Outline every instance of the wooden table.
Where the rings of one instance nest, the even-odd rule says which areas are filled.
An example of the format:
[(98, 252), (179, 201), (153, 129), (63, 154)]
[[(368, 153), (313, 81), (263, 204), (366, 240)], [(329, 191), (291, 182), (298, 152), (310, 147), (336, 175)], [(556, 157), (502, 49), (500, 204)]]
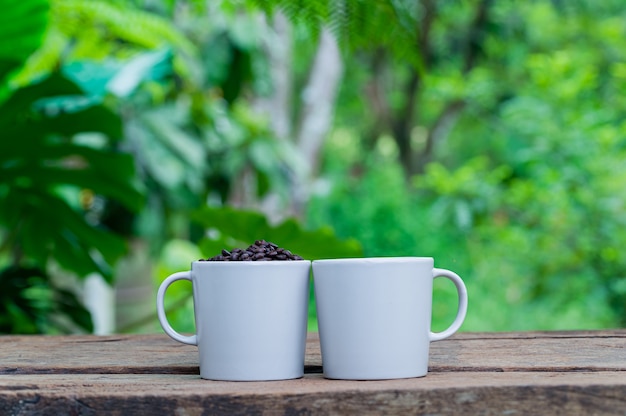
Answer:
[(424, 378), (377, 381), (345, 381), (323, 379), (318, 334), (309, 334), (304, 379), (268, 382), (218, 382), (199, 379), (197, 348), (174, 342), (165, 335), (73, 336), (0, 336), (0, 415), (139, 415), (201, 415), (273, 415), (344, 414), (367, 415), (395, 414), (399, 415), (426, 414), (536, 415), (543, 414), (626, 415), (626, 330), (581, 332), (483, 333), (462, 333), (431, 345), (429, 374)]

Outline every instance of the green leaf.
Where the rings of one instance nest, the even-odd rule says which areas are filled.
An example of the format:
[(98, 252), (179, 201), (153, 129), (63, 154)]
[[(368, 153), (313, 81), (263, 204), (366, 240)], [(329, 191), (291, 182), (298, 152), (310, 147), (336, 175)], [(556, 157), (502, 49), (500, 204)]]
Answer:
[[(54, 259), (63, 267), (82, 277), (97, 271), (108, 280), (112, 280), (112, 266), (126, 251), (125, 239), (97, 225), (88, 223), (78, 200), (78, 190), (87, 190), (107, 198), (108, 203), (118, 203), (133, 211), (137, 211), (143, 206), (143, 197), (136, 182), (133, 156), (111, 149), (111, 142), (122, 137), (120, 118), (102, 105), (93, 105), (74, 83), (56, 73), (38, 83), (17, 91), (0, 109), (0, 128), (5, 135), (0, 142), (0, 183), (7, 187), (0, 194), (0, 222), (10, 231), (8, 244), (20, 250), (25, 258), (44, 264), (50, 259)], [(77, 134), (96, 131), (105, 134), (102, 141), (88, 145), (89, 141), (75, 139)], [(76, 189), (74, 209), (70, 205), (62, 189)]]
[(8, 78), (12, 72), (20, 68), (31, 54), (41, 45), (48, 21), (49, 13), (49, 0), (4, 0), (0, 17), (0, 39), (4, 40), (0, 44), (0, 103), (9, 93)]
[[(0, 109), (0, 129), (5, 133), (5, 140), (0, 141), (0, 177), (5, 183), (28, 182), (32, 186), (46, 189), (58, 184), (68, 184), (85, 188), (117, 200), (130, 209), (136, 211), (142, 206), (143, 198), (134, 181), (134, 160), (130, 154), (115, 152), (106, 148), (99, 149), (72, 144), (69, 139), (77, 134), (87, 132), (100, 132), (112, 140), (120, 139), (122, 135), (121, 119), (102, 105), (90, 105), (76, 85), (62, 76), (56, 73), (39, 83), (19, 90)], [(65, 137), (61, 141), (57, 136)]]
[(91, 96), (101, 98), (110, 93), (118, 97), (124, 98), (135, 92), (144, 81), (157, 81), (162, 80), (172, 72), (172, 52), (168, 47), (153, 51), (138, 53), (128, 60), (118, 60), (110, 58), (101, 61), (74, 61), (64, 65), (62, 71), (64, 75), (78, 84)]
[[(111, 265), (116, 262), (127, 250), (126, 242), (123, 238), (106, 230), (88, 224), (82, 216), (56, 195), (36, 191), (15, 189), (11, 191), (5, 202), (12, 206), (16, 212), (9, 218), (0, 218), (3, 223), (24, 231), (15, 237), (14, 245), (21, 247), (25, 258), (42, 263), (46, 262), (49, 257), (54, 258), (63, 268), (74, 271), (80, 278), (97, 271), (109, 281), (113, 280)], [(14, 224), (6, 224), (6, 220), (13, 220)]]
[(9, 59), (15, 59), (22, 62), (39, 46), (47, 25), (49, 8), (48, 0), (4, 0), (2, 5), (3, 7), (0, 16), (0, 39), (11, 39), (11, 42), (4, 42), (0, 44), (0, 60)]
[(233, 45), (232, 55), (228, 73), (226, 78), (221, 85), (223, 91), (224, 99), (231, 104), (239, 97), (245, 82), (250, 81), (252, 76), (252, 64), (251, 55), (248, 51), (238, 48)]
[(107, 85), (112, 78), (118, 73), (123, 65), (123, 62), (111, 59), (101, 61), (94, 61), (90, 60), (74, 61), (65, 64), (62, 69), (63, 74), (82, 88), (90, 96), (102, 97), (106, 95), (107, 89)]
[(80, 301), (73, 292), (66, 290), (56, 288), (54, 293), (55, 307), (56, 310), (71, 318), (73, 322), (86, 332), (91, 333), (93, 332), (94, 326), (90, 313)]
[(41, 81), (20, 89), (13, 94), (7, 101), (0, 106), (0, 127), (4, 133), (14, 131), (23, 124), (30, 122), (41, 116), (35, 110), (34, 103), (43, 98), (50, 97), (81, 95), (82, 92), (78, 86), (58, 73), (53, 73)]
[(123, 98), (127, 97), (138, 88), (139, 85), (146, 80), (150, 80), (159, 79), (171, 71), (171, 59), (172, 55), (169, 49), (165, 48), (152, 52), (145, 52), (134, 57), (126, 63), (124, 65), (107, 84), (107, 90), (118, 97)]
[(303, 229), (295, 219), (289, 219), (275, 226), (269, 224), (265, 216), (257, 212), (240, 210), (228, 207), (220, 208), (206, 207), (191, 214), (191, 219), (206, 228), (217, 231), (219, 238), (205, 238), (199, 242), (203, 254), (207, 257), (211, 257), (219, 253), (222, 248), (234, 248), (233, 244), (238, 244), (240, 248), (244, 248), (258, 239), (264, 239), (272, 242), (310, 260), (325, 258), (356, 257), (362, 256), (362, 250), (360, 244), (355, 240), (339, 240), (329, 228), (324, 228), (311, 231)]
[(197, 53), (196, 46), (166, 19), (156, 14), (140, 10), (126, 2), (115, 4), (109, 1), (97, 0), (55, 0), (53, 11), (56, 17), (61, 23), (61, 29), (69, 36), (79, 38), (84, 24), (102, 27), (109, 38), (117, 40), (146, 49), (155, 49), (161, 47), (170, 46), (191, 56)]
[(75, 293), (55, 286), (48, 275), (40, 267), (26, 266), (10, 266), (0, 271), (0, 285), (3, 289), (0, 293), (0, 333), (28, 334), (47, 333), (53, 330), (60, 332), (70, 332), (61, 324), (54, 321), (54, 314), (62, 313), (81, 329), (90, 332), (94, 329), (90, 314), (80, 302)]
[(44, 128), (49, 132), (69, 136), (83, 132), (98, 132), (106, 135), (113, 140), (118, 140), (122, 138), (122, 126), (120, 117), (102, 105), (89, 107), (79, 112), (63, 112), (55, 116), (50, 117), (44, 120)]
[(149, 126), (152, 133), (171, 153), (171, 155), (177, 158), (191, 169), (198, 171), (202, 171), (206, 158), (206, 151), (202, 143), (179, 127), (163, 112), (157, 111), (145, 114), (143, 117), (144, 122)]

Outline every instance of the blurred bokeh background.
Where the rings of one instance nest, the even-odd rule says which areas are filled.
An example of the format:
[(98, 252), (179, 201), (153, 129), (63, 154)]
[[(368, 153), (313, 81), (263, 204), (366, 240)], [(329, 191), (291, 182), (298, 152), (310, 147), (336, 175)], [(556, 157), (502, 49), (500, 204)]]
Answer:
[[(310, 259), (369, 256), (433, 256), (437, 267), (452, 269), (466, 280), (471, 302), (463, 331), (493, 331), (604, 328), (626, 326), (626, 157), (626, 6), (622, 0), (416, 0), (2, 0), (0, 18), (0, 333), (158, 332), (154, 301), (157, 285), (170, 273), (188, 269), (191, 261), (216, 255), (222, 248), (245, 247), (261, 237)], [(190, 286), (181, 281), (168, 292), (168, 316), (179, 331), (194, 331)], [(445, 329), (456, 312), (456, 292), (451, 282), (435, 281), (433, 330)], [(316, 330), (314, 305), (311, 301), (309, 329)]]

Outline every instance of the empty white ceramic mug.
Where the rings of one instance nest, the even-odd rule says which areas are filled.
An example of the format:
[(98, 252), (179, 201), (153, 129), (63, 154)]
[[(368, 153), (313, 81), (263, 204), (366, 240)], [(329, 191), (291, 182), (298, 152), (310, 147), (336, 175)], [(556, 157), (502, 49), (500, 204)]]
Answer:
[[(325, 377), (335, 379), (369, 380), (419, 377), (427, 375), (430, 342), (447, 338), (459, 329), (463, 322), (467, 311), (467, 292), (463, 280), (456, 274), (448, 270), (434, 268), (434, 258), (405, 257), (365, 258), (317, 260), (312, 263), (317, 313), (323, 366)], [(443, 332), (434, 333), (430, 330), (432, 311), (432, 294), (433, 280), (438, 277), (448, 278), (456, 285), (459, 297), (458, 312), (452, 324)]]
[[(213, 380), (248, 381), (291, 379), (303, 377), (308, 313), (310, 261), (306, 260), (290, 261), (240, 262), (198, 261), (192, 263), (190, 271), (176, 273), (163, 280), (157, 294), (157, 311), (160, 324), (169, 336), (182, 343), (199, 346), (200, 377)], [(191, 336), (181, 335), (170, 326), (164, 311), (164, 296), (169, 285), (178, 280), (192, 281), (196, 334)]]

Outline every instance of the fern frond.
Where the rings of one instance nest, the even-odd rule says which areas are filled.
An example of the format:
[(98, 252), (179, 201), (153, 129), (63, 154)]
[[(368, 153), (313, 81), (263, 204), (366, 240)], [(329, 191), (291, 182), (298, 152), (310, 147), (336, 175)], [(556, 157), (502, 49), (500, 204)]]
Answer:
[(417, 67), (421, 67), (421, 59), (416, 40), (419, 23), (419, 17), (416, 11), (418, 3), (399, 0), (345, 0), (341, 1), (331, 0), (248, 0), (254, 5), (267, 14), (271, 15), (277, 11), (282, 12), (291, 22), (305, 25), (317, 34), (322, 26), (326, 26), (335, 34), (341, 47), (353, 50), (384, 46), (393, 52), (399, 57), (407, 60)]

